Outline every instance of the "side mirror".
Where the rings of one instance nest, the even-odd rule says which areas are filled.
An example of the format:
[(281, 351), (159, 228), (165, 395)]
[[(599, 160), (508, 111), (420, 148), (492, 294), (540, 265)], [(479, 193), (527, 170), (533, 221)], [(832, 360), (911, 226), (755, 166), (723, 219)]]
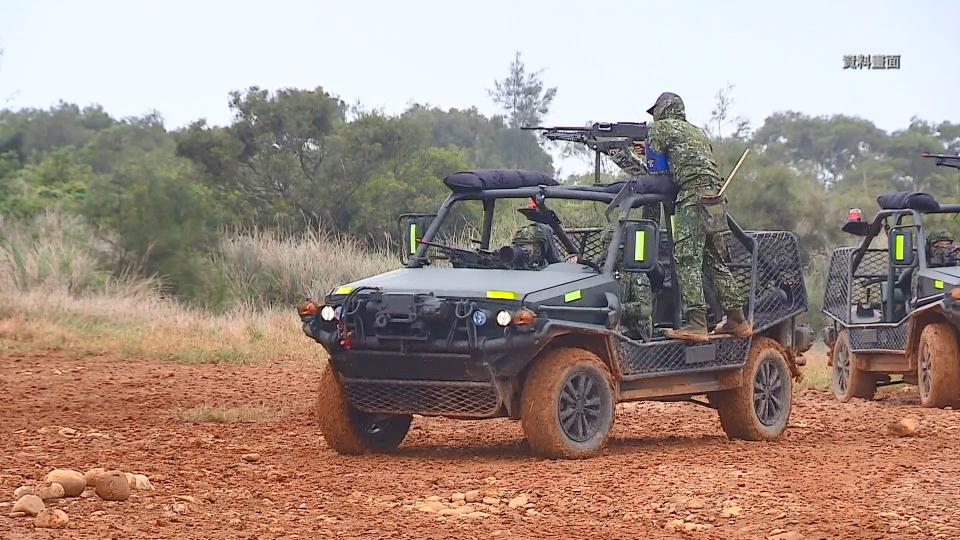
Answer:
[(622, 261), (623, 270), (629, 272), (649, 272), (656, 267), (659, 255), (659, 228), (656, 223), (650, 220), (637, 220), (624, 222), (623, 231), (624, 235)]
[(889, 246), (889, 252), (893, 265), (899, 267), (907, 267), (913, 265), (916, 255), (914, 247), (914, 238), (913, 231), (902, 228), (895, 228), (890, 231), (888, 238)]
[(408, 258), (416, 252), (419, 246), (419, 242), (423, 237), (435, 218), (437, 214), (404, 214), (398, 217), (398, 223), (400, 228), (401, 248), (401, 260), (406, 262)]

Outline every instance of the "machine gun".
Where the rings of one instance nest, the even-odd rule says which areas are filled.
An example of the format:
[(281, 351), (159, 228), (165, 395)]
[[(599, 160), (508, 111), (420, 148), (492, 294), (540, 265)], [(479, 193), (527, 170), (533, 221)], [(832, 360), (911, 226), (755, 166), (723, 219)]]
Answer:
[(921, 157), (928, 158), (932, 158), (936, 160), (935, 164), (938, 166), (948, 167), (960, 169), (960, 155), (932, 154), (927, 152), (923, 152)]
[(643, 141), (647, 138), (648, 127), (645, 122), (618, 122), (614, 123), (598, 122), (591, 126), (583, 127), (558, 127), (522, 126), (521, 130), (530, 130), (543, 131), (544, 138), (555, 141), (563, 141), (584, 144), (595, 152), (595, 184), (600, 184), (600, 154), (615, 148), (631, 149), (635, 141)]

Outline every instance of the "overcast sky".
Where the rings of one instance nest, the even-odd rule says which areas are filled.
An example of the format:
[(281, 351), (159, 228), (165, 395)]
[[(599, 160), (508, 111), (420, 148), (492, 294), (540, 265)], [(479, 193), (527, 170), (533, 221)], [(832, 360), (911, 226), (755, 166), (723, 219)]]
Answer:
[[(113, 115), (124, 117), (157, 109), (171, 128), (202, 118), (219, 125), (230, 121), (227, 92), (255, 85), (266, 88), (322, 86), (345, 100), (396, 114), (415, 101), (445, 108), (475, 106), (488, 115), (497, 112), (485, 89), (506, 72), (514, 51), (520, 50), (529, 68), (543, 68), (543, 80), (559, 89), (547, 122), (580, 125), (587, 120), (645, 120), (644, 111), (661, 91), (675, 91), (685, 99), (690, 119), (701, 125), (709, 116), (717, 89), (734, 83), (735, 114), (748, 117), (756, 128), (772, 111), (795, 110), (814, 115), (842, 113), (864, 117), (889, 130), (905, 127), (912, 117), (960, 122), (960, 2), (863, 1), (859, 2), (800, 1), (785, 7), (779, 2), (717, 2), (447, 1), (258, 1), (68, 2), (0, 0), (0, 104), (9, 107), (47, 107), (63, 100), (81, 104), (100, 103)], [(843, 70), (844, 54), (901, 55), (900, 70)]]

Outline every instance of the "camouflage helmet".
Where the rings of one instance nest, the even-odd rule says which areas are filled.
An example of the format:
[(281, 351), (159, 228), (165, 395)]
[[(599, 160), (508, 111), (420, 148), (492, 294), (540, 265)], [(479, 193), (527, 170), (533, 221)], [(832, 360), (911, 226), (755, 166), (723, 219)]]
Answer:
[(954, 238), (947, 231), (943, 230), (937, 230), (928, 236), (927, 241), (927, 246), (932, 246), (938, 242), (943, 241), (954, 242)]
[(685, 106), (681, 98), (677, 94), (670, 92), (663, 92), (657, 99), (653, 106), (647, 109), (647, 113), (652, 115), (654, 121), (660, 120), (666, 118), (673, 118), (682, 120), (686, 120), (685, 111)]
[(544, 230), (536, 224), (530, 224), (520, 228), (516, 233), (515, 233), (511, 242), (513, 244), (537, 244), (542, 248), (545, 246), (548, 240)]

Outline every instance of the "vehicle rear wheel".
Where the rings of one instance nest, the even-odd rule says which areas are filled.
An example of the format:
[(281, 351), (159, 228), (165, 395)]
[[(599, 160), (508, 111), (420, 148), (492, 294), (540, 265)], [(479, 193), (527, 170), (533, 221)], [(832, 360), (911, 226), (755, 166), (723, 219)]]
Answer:
[(360, 454), (368, 452), (385, 452), (396, 448), (408, 432), (412, 419), (412, 415), (373, 414), (356, 410), (347, 400), (340, 383), (332, 369), (328, 367), (321, 377), (317, 411), (320, 428), (326, 443), (337, 452), (343, 454)]
[(546, 457), (563, 458), (583, 458), (600, 455), (614, 423), (615, 392), (610, 372), (597, 355), (589, 351), (577, 348), (557, 348), (537, 360), (527, 376), (522, 393), (522, 425), (528, 441), (533, 451)]
[(782, 348), (775, 340), (764, 337), (754, 337), (747, 362), (743, 369), (743, 384), (739, 387), (711, 394), (710, 401), (716, 405), (724, 432), (731, 438), (756, 441), (778, 439), (786, 427), (792, 407), (792, 385), (791, 372)]
[(845, 330), (840, 332), (833, 348), (831, 379), (831, 388), (836, 398), (842, 402), (848, 402), (851, 398), (873, 399), (877, 386), (877, 379), (875, 374), (863, 370), (858, 367), (857, 356), (849, 347), (849, 332)]
[(931, 323), (924, 327), (920, 336), (918, 351), (918, 387), (921, 405), (925, 407), (942, 407), (960, 400), (960, 361), (956, 334), (947, 323)]

